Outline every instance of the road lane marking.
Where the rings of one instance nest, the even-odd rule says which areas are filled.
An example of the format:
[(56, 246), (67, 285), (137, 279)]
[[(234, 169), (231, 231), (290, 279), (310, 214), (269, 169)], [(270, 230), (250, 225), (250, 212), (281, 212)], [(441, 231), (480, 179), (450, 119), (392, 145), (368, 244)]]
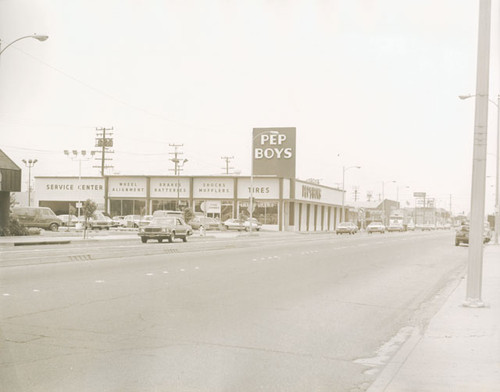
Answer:
[(102, 280), (96, 280), (95, 283), (103, 283), (106, 281)]
[(3, 293), (3, 296), (10, 296), (10, 294), (8, 293)]
[(146, 276), (152, 276), (155, 274), (151, 273), (146, 273)]
[(37, 289), (33, 289), (33, 292), (39, 292), (41, 291)]
[(163, 274), (168, 274), (168, 271), (163, 271)]

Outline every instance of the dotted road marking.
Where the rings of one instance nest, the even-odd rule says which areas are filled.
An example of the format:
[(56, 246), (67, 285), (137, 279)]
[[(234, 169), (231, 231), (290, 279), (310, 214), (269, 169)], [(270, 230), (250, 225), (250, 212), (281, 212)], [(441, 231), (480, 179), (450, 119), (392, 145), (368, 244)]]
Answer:
[(10, 294), (8, 293), (3, 293), (3, 296), (10, 296)]
[(146, 276), (152, 276), (155, 274), (151, 273), (146, 273)]
[(41, 291), (37, 289), (33, 289), (33, 292), (39, 292)]
[(95, 283), (104, 283), (104, 280), (96, 280)]
[(168, 274), (168, 271), (163, 271), (163, 274)]

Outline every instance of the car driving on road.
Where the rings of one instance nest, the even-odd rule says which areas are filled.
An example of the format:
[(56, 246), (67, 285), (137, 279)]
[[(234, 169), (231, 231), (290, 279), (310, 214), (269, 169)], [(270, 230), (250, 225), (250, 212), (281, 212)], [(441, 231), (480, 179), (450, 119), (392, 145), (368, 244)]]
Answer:
[(391, 222), (387, 228), (387, 231), (391, 232), (395, 231), (402, 232), (404, 231), (404, 228), (402, 224), (395, 222), (392, 223)]
[(342, 222), (341, 224), (340, 222), (336, 229), (336, 234), (354, 234), (358, 232), (358, 227), (352, 222)]
[(154, 217), (149, 225), (140, 228), (138, 234), (140, 237), (142, 242), (145, 243), (150, 239), (156, 239), (159, 243), (166, 239), (168, 242), (172, 242), (176, 238), (180, 238), (183, 242), (187, 241), (188, 236), (192, 235), (192, 229), (190, 225), (186, 224), (182, 218), (176, 217)]
[(370, 234), (376, 232), (385, 233), (386, 229), (386, 227), (380, 222), (372, 222), (367, 226), (366, 230), (368, 234)]

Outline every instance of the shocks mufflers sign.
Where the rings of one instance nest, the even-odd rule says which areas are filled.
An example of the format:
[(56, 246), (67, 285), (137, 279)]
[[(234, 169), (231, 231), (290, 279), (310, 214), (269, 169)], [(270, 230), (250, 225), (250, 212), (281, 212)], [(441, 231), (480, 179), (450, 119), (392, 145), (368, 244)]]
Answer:
[(295, 178), (296, 150), (296, 128), (253, 128), (253, 135), (252, 149), (253, 153), (253, 175), (274, 175), (286, 178)]

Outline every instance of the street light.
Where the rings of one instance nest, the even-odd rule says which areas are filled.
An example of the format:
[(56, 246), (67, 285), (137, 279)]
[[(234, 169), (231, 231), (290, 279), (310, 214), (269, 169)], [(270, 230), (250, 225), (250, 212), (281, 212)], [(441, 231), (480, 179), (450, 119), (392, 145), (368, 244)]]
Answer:
[(87, 161), (92, 159), (96, 151), (89, 151), (90, 155), (91, 156), (87, 155), (87, 151), (85, 150), (77, 151), (79, 150), (72, 150), (71, 152), (68, 150), (64, 150), (64, 154), (70, 158), (71, 160), (79, 162), (78, 191), (78, 202), (77, 206), (78, 214), (78, 218), (80, 218), (81, 198), (81, 167), (82, 161)]
[(342, 186), (342, 207), (341, 222), (344, 222), (345, 220), (345, 176), (345, 172), (350, 169), (354, 168), (359, 169), (362, 167), (360, 166), (352, 166), (345, 168), (347, 167), (343, 166)]
[(35, 39), (41, 42), (46, 41), (49, 37), (46, 35), (39, 35), (33, 34), (35, 35), (30, 35), (21, 37), (15, 40), (10, 43), (3, 49), (1, 49), (1, 39), (0, 42), (0, 55), (9, 47), (16, 42), (22, 40), (22, 39), (31, 38)]
[[(497, 97), (497, 103), (488, 98), (488, 101), (494, 105), (497, 109), (497, 142), (496, 165), (496, 180), (495, 203), (495, 216), (494, 239), (494, 244), (498, 246), (498, 236), (500, 229), (500, 192), (499, 188), (500, 180), (500, 94)], [(463, 100), (470, 98), (476, 97), (476, 95), (460, 95), (459, 98)]]
[(37, 163), (37, 159), (31, 160), (33, 159), (29, 159), (27, 162), (24, 158), (22, 161), (27, 168), (28, 166), (29, 173), (29, 177), (28, 196), (28, 206), (31, 206), (31, 168)]
[(265, 131), (259, 132), (258, 134), (253, 137), (251, 145), (252, 153), (251, 165), (250, 188), (250, 192), (249, 211), (250, 215), (249, 220), (249, 231), (251, 235), (252, 233), (253, 213), (253, 191), (254, 185), (253, 187), (254, 167), (254, 148), (253, 144), (256, 139), (263, 134), (267, 133), (271, 135), (276, 135), (280, 133), (277, 131), (271, 131), (267, 130)]

